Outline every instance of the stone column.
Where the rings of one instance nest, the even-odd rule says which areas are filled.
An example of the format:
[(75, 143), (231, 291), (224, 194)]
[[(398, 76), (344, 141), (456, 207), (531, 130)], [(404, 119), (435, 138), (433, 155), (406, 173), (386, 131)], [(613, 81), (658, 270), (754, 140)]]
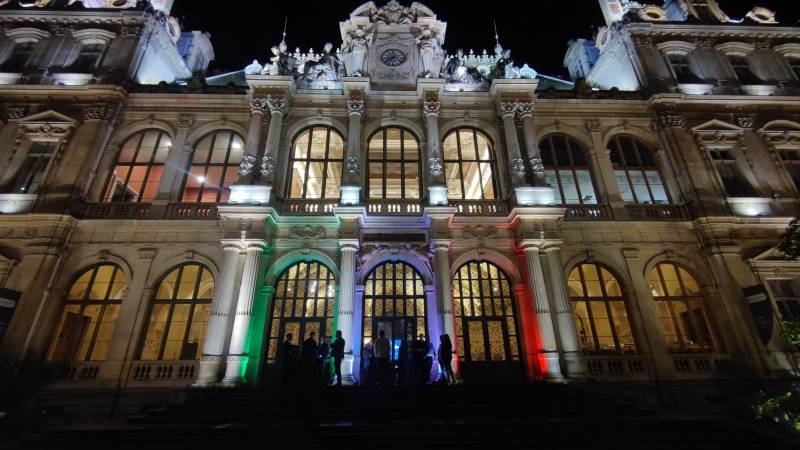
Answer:
[(243, 380), (242, 366), (247, 357), (247, 344), (251, 323), (255, 291), (258, 275), (259, 265), (266, 243), (260, 240), (246, 241), (245, 258), (233, 326), (229, 347), (224, 379), (223, 384), (231, 386), (236, 386), (242, 384)]
[(454, 356), (457, 346), (454, 325), (452, 290), (452, 284), (450, 274), (449, 249), (452, 241), (446, 240), (436, 240), (431, 243), (434, 251), (435, 263), (436, 292), (438, 308), (442, 321), (442, 331), (450, 336), (452, 342), (454, 347)]
[(547, 263), (551, 283), (557, 323), (560, 349), (564, 359), (564, 367), (566, 374), (569, 378), (579, 378), (585, 376), (585, 368), (582, 357), (574, 315), (566, 288), (566, 282), (560, 256), (560, 247), (550, 247), (545, 250), (544, 257)]
[(516, 128), (515, 118), (518, 104), (516, 101), (501, 101), (498, 106), (498, 115), (502, 118), (506, 144), (506, 148), (509, 160), (509, 171), (511, 176), (512, 186), (516, 189), (517, 187), (526, 186), (526, 170), (521, 154)]
[(346, 154), (340, 198), (340, 204), (347, 206), (359, 205), (360, 201), (361, 181), (361, 123), (364, 111), (365, 104), (364, 89), (351, 89), (346, 103), (346, 107), (348, 114), (348, 132)]
[(546, 363), (546, 379), (552, 381), (562, 381), (563, 377), (560, 366), (558, 350), (552, 318), (550, 312), (549, 303), (539, 248), (531, 243), (523, 243), (524, 253), (526, 260), (529, 288), (530, 293), (534, 301), (534, 308), (540, 335), (540, 351)]
[(592, 139), (592, 148), (587, 149), (588, 158), (590, 163), (597, 197), (600, 204), (606, 204), (610, 206), (614, 213), (614, 217), (619, 220), (627, 217), (627, 211), (618, 186), (616, 179), (613, 165), (610, 158), (610, 150), (604, 145), (602, 132), (602, 125), (600, 121), (595, 119), (590, 119), (585, 122), (586, 128)]
[(240, 248), (237, 243), (229, 242), (223, 242), (224, 259), (222, 269), (212, 303), (212, 311), (208, 322), (204, 345), (203, 355), (199, 368), (199, 374), (195, 385), (200, 386), (208, 386), (217, 383), (220, 379), (226, 342), (229, 332), (230, 316), (233, 305), (233, 296), (238, 272)]
[(425, 90), (423, 108), (423, 112), (426, 124), (427, 156), (427, 180), (429, 196), (429, 204), (433, 206), (444, 206), (448, 203), (446, 182), (444, 176), (444, 164), (440, 146), (439, 125), (438, 118), (440, 111), (441, 104), (439, 100), (439, 93), (438, 89)]
[(354, 320), (355, 280), (355, 268), (356, 253), (359, 247), (358, 240), (352, 239), (340, 240), (341, 254), (341, 261), (340, 284), (337, 324), (338, 330), (342, 331), (342, 334), (346, 342), (345, 351), (346, 355), (342, 365), (342, 370), (343, 382), (347, 384), (353, 384), (353, 344), (357, 338), (354, 334), (354, 329), (353, 324)]
[(288, 102), (285, 97), (277, 95), (271, 95), (266, 98), (266, 102), (270, 112), (270, 117), (267, 138), (263, 157), (261, 163), (261, 177), (262, 183), (271, 189), (275, 181), (275, 174), (278, 154), (283, 126), (283, 120), (288, 111)]
[(531, 190), (533, 197), (533, 204), (542, 205), (554, 204), (555, 200), (553, 187), (547, 183), (537, 135), (535, 130), (533, 116), (535, 107), (532, 101), (520, 102), (517, 113), (522, 124), (527, 156), (532, 173), (533, 188)]
[(257, 175), (256, 170), (259, 153), (259, 148), (262, 139), (263, 123), (269, 108), (266, 97), (253, 95), (248, 100), (251, 112), (251, 116), (245, 146), (245, 150), (238, 174), (239, 178), (236, 184), (231, 187), (230, 203), (269, 203), (269, 192), (265, 192), (262, 186), (255, 186)]
[(178, 127), (175, 137), (172, 141), (164, 166), (163, 173), (158, 188), (158, 192), (154, 201), (164, 203), (175, 200), (174, 190), (179, 189), (189, 159), (193, 150), (191, 147), (185, 150), (186, 142), (190, 129), (194, 121), (194, 117), (190, 115), (181, 115), (178, 119)]

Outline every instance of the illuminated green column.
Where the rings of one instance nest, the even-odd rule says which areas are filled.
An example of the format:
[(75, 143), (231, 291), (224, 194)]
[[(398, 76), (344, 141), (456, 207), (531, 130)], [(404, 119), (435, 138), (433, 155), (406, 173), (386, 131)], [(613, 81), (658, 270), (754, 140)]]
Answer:
[(275, 290), (273, 286), (263, 286), (257, 292), (254, 301), (250, 330), (250, 334), (247, 339), (247, 347), (246, 351), (248, 357), (242, 368), (245, 383), (252, 384), (259, 384), (265, 347), (268, 338), (265, 334), (267, 329), (268, 316), (274, 296)]

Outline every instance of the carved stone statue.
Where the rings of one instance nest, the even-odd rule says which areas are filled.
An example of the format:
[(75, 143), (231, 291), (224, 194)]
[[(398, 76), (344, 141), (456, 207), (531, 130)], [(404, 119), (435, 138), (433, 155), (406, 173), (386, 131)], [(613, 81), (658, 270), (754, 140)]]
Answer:
[(411, 8), (400, 5), (396, 0), (392, 0), (384, 6), (375, 10), (372, 15), (372, 21), (376, 23), (385, 24), (409, 24), (414, 22), (416, 14)]
[(448, 59), (441, 76), (449, 83), (482, 83), (484, 80), (480, 73), (473, 68), (469, 68), (463, 63), (464, 49), (458, 49), (456, 55), (451, 57)]
[(272, 75), (292, 75), (295, 70), (295, 66), (293, 58), (287, 52), (288, 48), (285, 41), (281, 41), (279, 45), (271, 47), (271, 51), (273, 55), (270, 59), (271, 65), (263, 67), (265, 74)]
[(344, 70), (342, 63), (337, 56), (330, 54), (334, 46), (330, 43), (324, 44), (324, 53), (316, 63), (305, 66), (304, 77), (307, 82), (324, 81), (337, 81)]
[(422, 76), (426, 78), (431, 78), (440, 73), (442, 65), (444, 61), (444, 52), (441, 46), (442, 42), (439, 33), (434, 33), (431, 28), (426, 26), (421, 30), (420, 35), (416, 37), (416, 42), (418, 46), (422, 62), (423, 71)]
[(364, 64), (368, 49), (372, 38), (365, 26), (358, 26), (346, 34), (343, 46), (342, 58), (348, 76), (362, 76), (364, 68)]

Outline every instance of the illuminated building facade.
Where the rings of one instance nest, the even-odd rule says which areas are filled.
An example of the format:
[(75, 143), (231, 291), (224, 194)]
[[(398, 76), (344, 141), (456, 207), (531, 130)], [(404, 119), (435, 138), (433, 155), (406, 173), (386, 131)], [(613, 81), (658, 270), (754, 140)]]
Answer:
[[(617, 0), (600, 0), (607, 22), (593, 40), (573, 40), (564, 61), (574, 81), (546, 76), (516, 62), (502, 45), (483, 53), (444, 51), (446, 23), (425, 5), (365, 4), (340, 23), (342, 47), (317, 53), (291, 52), (281, 41), (267, 60), (225, 75), (203, 76), (215, 53), (207, 34), (183, 31), (169, 15), (171, 3), (131, 1), (35, 6), (6, 1), (0, 12), (0, 155), (0, 284), (13, 315), (1, 341), (2, 357), (12, 374), (39, 373), (46, 389), (136, 389), (273, 383), (283, 335), (332, 337), (338, 329), (346, 338), (345, 381), (361, 382), (362, 351), (382, 329), (396, 342), (418, 334), (452, 336), (461, 380), (650, 382), (779, 377), (796, 372), (797, 356), (781, 336), (778, 318), (800, 317), (799, 265), (781, 258), (773, 246), (797, 210), (800, 177), (800, 28), (780, 25), (771, 11), (757, 7), (740, 22), (729, 18), (714, 1), (667, 0), (661, 7)], [(767, 300), (749, 303), (743, 289), (765, 285)]]

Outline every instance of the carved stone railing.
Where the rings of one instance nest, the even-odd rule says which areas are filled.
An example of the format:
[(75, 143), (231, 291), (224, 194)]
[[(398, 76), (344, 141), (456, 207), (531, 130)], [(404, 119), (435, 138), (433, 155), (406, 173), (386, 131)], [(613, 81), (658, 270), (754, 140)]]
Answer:
[(588, 374), (593, 377), (607, 379), (649, 379), (649, 369), (646, 359), (640, 355), (592, 355), (588, 356), (584, 356), (586, 363)]
[(138, 361), (133, 363), (130, 367), (128, 378), (128, 383), (153, 383), (190, 384), (194, 381), (197, 374), (199, 363), (198, 361), (191, 360), (189, 361)]
[(479, 216), (483, 215), (490, 216), (504, 216), (508, 215), (508, 208), (506, 202), (499, 200), (450, 200), (450, 204), (457, 209), (456, 214), (467, 216)]
[(177, 204), (170, 204), (167, 209), (166, 219), (219, 219), (218, 209), (216, 204), (200, 203), (179, 203)]
[(677, 205), (625, 205), (630, 218), (636, 220), (688, 220), (688, 214), (683, 206)]
[(281, 209), (284, 214), (291, 215), (333, 215), (335, 207), (339, 204), (338, 200), (324, 199), (288, 199), (283, 200)]
[(404, 215), (408, 216), (421, 215), (423, 210), (421, 200), (416, 199), (412, 200), (371, 199), (368, 204), (367, 210), (370, 215)]
[(149, 218), (153, 205), (149, 203), (95, 203), (93, 204), (87, 204), (83, 214), (83, 218), (96, 219), (145, 219)]
[(689, 378), (700, 377), (723, 376), (731, 375), (734, 370), (733, 364), (729, 355), (723, 354), (709, 354), (693, 355), (672, 355), (674, 372), (679, 376)]
[(97, 379), (101, 369), (101, 363), (91, 362), (62, 362), (60, 363), (47, 363), (44, 367), (43, 378), (52, 383), (73, 382), (89, 382)]
[(570, 220), (608, 220), (612, 218), (612, 216), (608, 207), (604, 205), (566, 205), (565, 219)]

